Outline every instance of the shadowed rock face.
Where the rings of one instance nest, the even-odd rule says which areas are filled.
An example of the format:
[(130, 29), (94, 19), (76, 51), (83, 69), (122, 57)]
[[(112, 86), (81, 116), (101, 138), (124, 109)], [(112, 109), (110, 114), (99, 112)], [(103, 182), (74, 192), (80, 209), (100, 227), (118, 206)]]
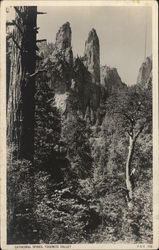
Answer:
[(142, 64), (139, 70), (139, 73), (137, 79), (137, 84), (139, 84), (146, 88), (148, 87), (149, 83), (153, 82), (152, 81), (152, 56), (149, 57), (148, 56)]
[(92, 75), (84, 64), (81, 58), (76, 58), (74, 62), (73, 73), (73, 75), (72, 88), (75, 93), (77, 99), (79, 103), (80, 111), (82, 111), (83, 117), (84, 117), (92, 122), (95, 121), (96, 116), (96, 112), (99, 107), (100, 101), (100, 86), (95, 84), (92, 80)]
[(95, 29), (93, 29), (89, 32), (88, 37), (88, 38), (85, 43), (84, 59), (84, 63), (88, 70), (91, 74), (93, 83), (94, 83), (97, 85), (101, 84), (100, 83), (100, 51), (99, 40), (96, 32)]
[(112, 68), (106, 65), (104, 66), (102, 66), (100, 70), (101, 80), (102, 95), (104, 95), (101, 97), (105, 98), (109, 96), (113, 93), (117, 93), (125, 89), (126, 89), (126, 84), (122, 82), (120, 77), (118, 73), (116, 68)]
[(76, 95), (78, 99), (80, 108), (83, 114), (85, 113), (86, 107), (88, 104), (90, 100), (91, 94), (91, 76), (87, 69), (80, 58), (76, 58), (74, 61), (73, 74), (73, 78), (71, 88), (74, 92)]

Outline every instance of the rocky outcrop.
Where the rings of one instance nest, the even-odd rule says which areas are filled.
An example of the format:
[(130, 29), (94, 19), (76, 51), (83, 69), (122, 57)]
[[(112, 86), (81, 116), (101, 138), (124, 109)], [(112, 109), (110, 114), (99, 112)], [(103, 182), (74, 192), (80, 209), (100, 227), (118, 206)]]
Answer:
[(70, 24), (71, 23), (67, 22), (66, 23), (62, 25), (56, 35), (56, 47), (60, 50), (64, 50), (70, 47), (71, 47), (71, 37), (72, 33), (71, 31)]
[[(71, 30), (70, 25), (67, 21), (57, 32), (55, 44), (49, 45), (44, 49), (44, 45), (42, 49), (43, 56), (47, 55), (44, 61), (48, 60), (47, 66), (49, 63), (51, 67), (47, 67), (47, 74), (50, 79), (50, 85), (55, 93), (56, 102), (62, 111), (67, 105), (63, 102), (67, 103), (67, 98), (64, 98), (70, 95), (64, 94), (69, 92), (73, 93), (76, 98), (78, 102), (78, 107), (83, 117), (95, 120), (97, 110), (99, 106), (100, 100), (100, 76), (99, 53), (99, 40), (96, 33), (94, 29), (90, 32), (86, 44), (84, 57), (82, 58), (77, 57), (73, 63), (73, 56), (71, 44)], [(45, 53), (47, 49), (50, 53)], [(62, 102), (59, 102), (60, 98), (62, 98)]]
[(114, 93), (118, 93), (123, 90), (127, 87), (125, 83), (123, 83), (118, 73), (116, 68), (112, 68), (106, 65), (104, 66), (102, 66), (100, 70), (101, 83), (102, 93), (102, 99), (104, 99), (104, 100), (112, 94)]
[(72, 76), (73, 58), (73, 54), (71, 44), (71, 31), (70, 24), (67, 22), (60, 28), (56, 35), (56, 39), (55, 44), (51, 43), (46, 45), (45, 43), (40, 50), (40, 52), (43, 57), (43, 61), (42, 64), (46, 66), (47, 70), (47, 77), (49, 78), (50, 86), (57, 95), (62, 94), (62, 95), (69, 90), (71, 86)]
[(55, 93), (55, 98), (57, 107), (65, 114), (69, 111), (70, 103), (68, 108), (67, 102), (72, 103), (71, 99), (74, 95), (75, 100), (76, 98), (77, 109), (82, 117), (93, 124), (95, 123), (97, 119), (101, 101), (114, 92), (118, 92), (122, 89), (126, 88), (126, 84), (123, 83), (120, 78), (116, 69), (106, 66), (100, 67), (100, 49), (99, 40), (95, 29), (93, 29), (89, 32), (87, 41), (85, 43), (85, 49), (83, 57), (78, 57), (73, 60), (73, 56), (71, 44), (71, 30), (70, 25), (67, 21), (57, 32), (55, 44), (48, 44), (45, 50), (43, 45), (42, 51), (44, 56), (44, 60), (48, 61), (47, 65), (51, 64), (47, 69), (46, 75), (50, 78), (50, 85)]
[(100, 104), (100, 91), (101, 93), (100, 84), (100, 51), (99, 40), (96, 32), (94, 28), (88, 33), (88, 38), (85, 43), (84, 57), (80, 59), (75, 60), (74, 67), (74, 75), (75, 85), (78, 90), (79, 94), (78, 95), (80, 100), (79, 101), (82, 107), (82, 112), (84, 116), (85, 119), (89, 121), (93, 124), (96, 121), (98, 109)]
[(84, 63), (90, 73), (91, 73), (92, 81), (94, 83), (97, 85), (101, 84), (100, 83), (100, 51), (99, 40), (96, 32), (95, 29), (93, 29), (89, 32), (88, 37), (88, 38), (85, 43), (84, 59)]
[(139, 70), (139, 73), (137, 79), (137, 84), (141, 85), (142, 87), (147, 88), (149, 85), (150, 84), (152, 83), (152, 56), (149, 57), (148, 56), (142, 64)]
[(70, 24), (71, 23), (67, 22), (66, 23), (62, 25), (56, 35), (56, 40), (55, 44), (56, 50), (61, 52), (65, 59), (67, 63), (72, 64), (73, 62), (73, 56), (72, 49), (71, 45), (72, 33), (71, 29)]
[[(39, 52), (36, 53), (41, 57), (41, 56), (43, 57), (46, 56), (44, 57), (51, 55), (49, 54), (50, 50), (49, 52), (47, 48), (49, 45), (48, 46), (47, 41), (44, 41), (38, 44)], [(45, 54), (46, 53), (48, 54)]]
[(74, 93), (75, 94), (79, 104), (79, 108), (81, 111), (84, 117), (86, 110), (86, 108), (89, 104), (90, 106), (91, 92), (91, 83), (92, 85), (91, 79), (91, 75), (88, 71), (84, 64), (83, 65), (82, 59), (77, 57), (74, 61), (73, 74), (73, 76), (71, 88)]
[(95, 84), (92, 80), (92, 75), (84, 64), (82, 58), (77, 57), (74, 61), (73, 74), (73, 78), (71, 88), (74, 92), (78, 101), (79, 105), (79, 108), (82, 113), (83, 117), (84, 118), (94, 123), (96, 119), (96, 113), (99, 106), (100, 100), (100, 86)]

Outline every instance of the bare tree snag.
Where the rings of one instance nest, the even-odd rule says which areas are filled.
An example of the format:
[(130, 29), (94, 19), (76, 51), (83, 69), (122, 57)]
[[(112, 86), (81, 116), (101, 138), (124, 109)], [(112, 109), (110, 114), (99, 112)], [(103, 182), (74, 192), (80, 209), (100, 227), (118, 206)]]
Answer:
[(129, 146), (127, 159), (126, 164), (126, 184), (128, 195), (128, 201), (131, 201), (133, 197), (133, 193), (132, 180), (131, 168), (132, 160), (134, 152), (135, 144), (137, 139), (146, 125), (147, 124), (143, 124), (136, 133), (137, 134), (133, 135), (134, 133), (133, 128), (132, 133), (131, 135), (129, 131)]
[(122, 136), (128, 136), (129, 141), (128, 150), (128, 154), (126, 159), (125, 172), (126, 196), (127, 201), (128, 205), (133, 205), (133, 187), (132, 183), (133, 179), (133, 174), (135, 171), (135, 169), (131, 170), (134, 153), (134, 151), (138, 138), (142, 132), (150, 126), (151, 128), (152, 118), (152, 95), (151, 88), (147, 89), (144, 89), (137, 85), (130, 88), (124, 93), (122, 93), (119, 95), (115, 95), (108, 99), (108, 103), (106, 105), (108, 114), (113, 114), (114, 119), (117, 123), (117, 127), (119, 132)]
[(126, 164), (126, 185), (128, 193), (128, 199), (131, 200), (132, 200), (133, 193), (131, 179), (130, 174), (131, 168), (130, 170), (133, 155), (134, 149), (134, 144), (135, 142), (131, 136), (129, 136), (129, 146), (127, 159)]
[[(34, 113), (35, 105), (34, 101), (35, 89), (35, 79), (34, 75), (36, 67), (36, 35), (35, 28), (37, 25), (37, 6), (16, 6), (14, 8), (16, 12), (15, 20), (12, 21), (14, 28), (12, 34), (12, 52), (10, 57), (11, 61), (10, 81), (9, 86), (7, 117), (7, 132), (9, 143), (10, 145), (14, 144), (16, 146), (17, 156), (19, 158), (24, 158), (33, 161), (34, 145)], [(33, 77), (27, 78), (27, 75), (33, 75)]]

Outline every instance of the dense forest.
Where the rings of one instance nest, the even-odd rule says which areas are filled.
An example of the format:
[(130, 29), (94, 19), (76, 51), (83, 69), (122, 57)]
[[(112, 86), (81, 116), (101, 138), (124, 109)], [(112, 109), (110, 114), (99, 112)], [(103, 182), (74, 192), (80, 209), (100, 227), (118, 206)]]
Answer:
[(16, 16), (12, 23), (7, 23), (7, 27), (12, 24), (13, 30), (8, 32), (7, 41), (7, 141), (8, 145), (7, 176), (7, 238), (8, 244), (47, 243), (47, 244), (64, 243), (152, 243), (152, 112), (152, 58), (148, 56), (140, 67), (137, 82), (130, 86), (123, 83), (116, 69), (105, 65), (100, 65), (100, 43), (95, 29), (91, 30), (85, 43), (84, 56), (74, 58), (71, 43), (72, 32), (69, 22), (65, 23), (56, 34), (56, 41), (48, 44), (45, 39), (37, 40), (36, 35), (38, 31), (36, 20), (38, 14), (44, 14), (37, 11), (37, 7), (15, 7)]

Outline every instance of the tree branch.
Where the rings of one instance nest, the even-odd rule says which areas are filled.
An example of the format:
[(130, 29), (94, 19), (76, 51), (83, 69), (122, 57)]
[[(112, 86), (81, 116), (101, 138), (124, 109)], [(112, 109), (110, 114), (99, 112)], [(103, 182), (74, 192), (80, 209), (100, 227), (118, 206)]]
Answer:
[(136, 141), (137, 139), (141, 133), (144, 128), (145, 128), (145, 124), (143, 124), (140, 128), (138, 132), (136, 134), (134, 138)]
[(13, 41), (16, 45), (19, 50), (22, 51), (21, 47), (19, 45), (16, 40), (15, 40), (13, 35), (11, 35), (11, 37)]
[(132, 123), (130, 124), (134, 125), (134, 121), (130, 116), (125, 113), (121, 113)]
[(35, 76), (40, 73), (45, 72), (46, 72), (46, 69), (40, 69), (38, 70), (32, 74), (28, 74), (27, 77), (30, 78), (31, 78)]
[(121, 111), (115, 111), (114, 114), (119, 114), (125, 116), (133, 125), (134, 123), (134, 122), (128, 114), (124, 113)]
[(17, 8), (19, 7), (14, 6), (14, 8), (16, 12), (19, 16), (20, 17), (23, 19), (24, 18), (24, 14)]
[(127, 131), (126, 132), (132, 139), (133, 136), (131, 132)]
[(46, 39), (39, 39), (35, 41), (38, 43), (43, 42), (48, 40)]
[(7, 21), (6, 24), (6, 26), (14, 26), (13, 20), (12, 22)]
[(47, 12), (38, 12), (37, 10), (37, 14), (47, 14)]
[(21, 33), (22, 35), (23, 33), (23, 32), (21, 28), (15, 20), (12, 20), (13, 24), (16, 25), (16, 26), (19, 30)]

